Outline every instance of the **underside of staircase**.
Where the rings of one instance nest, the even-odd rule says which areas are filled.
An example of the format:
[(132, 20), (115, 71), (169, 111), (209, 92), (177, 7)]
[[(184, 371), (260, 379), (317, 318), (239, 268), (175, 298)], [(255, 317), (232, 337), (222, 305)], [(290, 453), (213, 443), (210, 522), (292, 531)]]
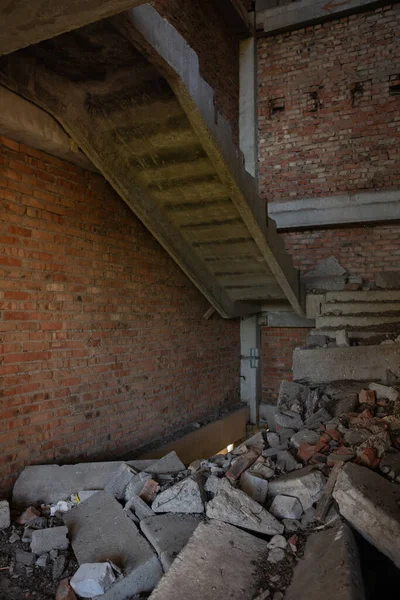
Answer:
[(148, 4), (122, 14), (65, 34), (0, 58), (0, 83), (39, 106), (55, 117), (92, 162), (221, 315), (230, 318), (255, 313), (268, 301), (289, 303), (298, 315), (303, 313), (302, 296), (298, 272), (294, 269), (273, 221), (267, 218), (266, 202), (257, 195), (255, 180), (246, 172), (242, 153), (233, 144), (230, 126), (216, 110), (213, 91), (200, 75), (197, 56), (175, 29)]

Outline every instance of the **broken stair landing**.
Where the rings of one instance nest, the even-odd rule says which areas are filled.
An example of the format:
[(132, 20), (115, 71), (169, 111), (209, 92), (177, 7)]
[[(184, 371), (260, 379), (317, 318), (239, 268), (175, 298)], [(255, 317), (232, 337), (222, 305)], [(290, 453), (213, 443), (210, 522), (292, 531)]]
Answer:
[(230, 128), (221, 116), (215, 121), (214, 93), (200, 77), (197, 57), (175, 30), (150, 5), (146, 5), (115, 18), (99, 22), (20, 51), (0, 59), (0, 81), (7, 87), (43, 108), (57, 119), (136, 214), (222, 316), (233, 317), (257, 311), (262, 302), (268, 300), (288, 300), (297, 312), (301, 312), (299, 278), (277, 234), (274, 222), (267, 219), (265, 202), (256, 195), (254, 179), (245, 171), (243, 158), (232, 142)]

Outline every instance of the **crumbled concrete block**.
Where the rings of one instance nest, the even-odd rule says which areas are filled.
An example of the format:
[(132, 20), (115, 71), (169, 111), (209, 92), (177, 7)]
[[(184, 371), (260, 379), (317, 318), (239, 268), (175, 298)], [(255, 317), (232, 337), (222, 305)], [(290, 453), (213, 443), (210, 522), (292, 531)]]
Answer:
[(144, 486), (146, 482), (152, 480), (152, 474), (145, 472), (140, 472), (132, 478), (125, 489), (124, 496), (125, 502), (129, 502), (129, 500), (133, 497), (139, 496), (142, 491)]
[(281, 442), (280, 441), (280, 436), (275, 432), (269, 432), (266, 434), (267, 440), (267, 442), (270, 448), (275, 448), (279, 446)]
[(395, 388), (375, 383), (372, 383), (369, 385), (369, 389), (375, 391), (377, 399), (386, 399), (393, 402), (398, 401), (399, 393)]
[[(279, 428), (278, 434), (280, 439), (280, 444), (283, 445), (287, 444), (295, 433), (296, 432), (292, 429), (288, 428)], [(284, 449), (286, 448), (282, 448), (280, 449)]]
[(304, 511), (308, 510), (315, 503), (321, 498), (324, 490), (326, 479), (322, 473), (312, 467), (307, 467), (298, 470), (269, 482), (268, 495), (270, 498), (280, 494), (296, 497), (300, 502)]
[(319, 439), (319, 435), (314, 431), (306, 429), (303, 429), (292, 436), (290, 441), (293, 446), (298, 449), (302, 443), (306, 443), (310, 445), (315, 445)]
[(207, 479), (206, 483), (204, 484), (204, 488), (205, 492), (210, 493), (214, 498), (215, 494), (217, 494), (221, 480), (218, 477), (214, 475), (210, 475)]
[(259, 407), (259, 416), (260, 420), (264, 421), (267, 423), (269, 431), (274, 432), (276, 431), (276, 423), (275, 418), (277, 407), (274, 405), (267, 404), (262, 402)]
[(82, 502), (86, 500), (99, 491), (101, 490), (82, 490), (78, 492), (78, 497), (80, 502)]
[(41, 555), (54, 549), (63, 550), (67, 549), (69, 545), (69, 539), (67, 538), (68, 530), (66, 526), (54, 527), (46, 529), (32, 531), (31, 549), (34, 554)]
[(272, 448), (269, 448), (263, 451), (262, 456), (262, 457), (267, 458), (274, 457), (279, 453), (277, 452), (283, 451), (288, 449), (288, 445), (289, 444), (285, 443)]
[(271, 479), (275, 474), (275, 469), (262, 463), (257, 462), (251, 467), (252, 468), (248, 471), (253, 474), (261, 477), (267, 480)]
[(36, 561), (35, 565), (40, 568), (46, 568), (49, 559), (49, 555), (47, 553), (38, 557), (38, 558)]
[(276, 466), (280, 471), (285, 472), (289, 472), (303, 468), (302, 465), (296, 461), (292, 455), (287, 451), (279, 451), (276, 456)]
[[(151, 600), (174, 600), (178, 597), (193, 600), (204, 600), (210, 598), (236, 600), (250, 599), (256, 597), (259, 593), (259, 582), (262, 570), (260, 562), (268, 551), (266, 542), (239, 529), (218, 521), (212, 521), (208, 523), (199, 525), (187, 544), (151, 596)], [(221, 577), (221, 567), (224, 573)]]
[(244, 442), (247, 448), (256, 450), (259, 454), (264, 450), (266, 446), (264, 438), (263, 433), (261, 430), (254, 435), (250, 438)]
[(67, 578), (63, 580), (62, 580), (59, 585), (57, 589), (56, 596), (56, 600), (77, 600), (76, 594), (72, 588), (69, 583), (69, 579)]
[(285, 528), (268, 512), (263, 507), (248, 496), (243, 491), (233, 488), (227, 479), (221, 481), (218, 493), (207, 505), (207, 516), (211, 519), (216, 519), (240, 527), (269, 535), (281, 534)]
[(141, 522), (140, 526), (143, 533), (156, 550), (163, 566), (164, 572), (167, 572), (176, 557), (186, 545), (189, 539), (201, 521), (201, 517), (193, 515), (183, 514), (164, 514), (145, 519)]
[(299, 519), (303, 513), (303, 509), (301, 504), (298, 499), (294, 497), (281, 495), (276, 495), (269, 509), (269, 512), (276, 517), (280, 519)]
[(154, 512), (159, 513), (171, 512), (174, 513), (204, 513), (204, 505), (200, 489), (198, 484), (193, 478), (189, 477), (177, 483), (158, 495), (151, 507)]
[(313, 428), (330, 421), (332, 417), (331, 416), (329, 412), (324, 408), (320, 408), (320, 409), (308, 418), (305, 423), (305, 426), (309, 428)]
[(247, 471), (241, 475), (240, 484), (241, 489), (249, 496), (258, 503), (263, 504), (266, 500), (268, 488), (268, 482), (267, 480), (252, 473)]
[(226, 477), (232, 482), (236, 481), (242, 474), (245, 471), (256, 461), (259, 456), (259, 453), (253, 449), (240, 456), (232, 463), (229, 469), (226, 474)]
[(92, 598), (104, 594), (112, 585), (116, 579), (111, 566), (107, 561), (102, 563), (82, 564), (70, 580), (70, 585), (78, 595), (83, 598)]
[(127, 487), (132, 480), (138, 472), (126, 463), (123, 463), (115, 474), (111, 478), (107, 483), (104, 488), (105, 491), (113, 496), (118, 500), (122, 500), (125, 495), (125, 491)]
[(66, 560), (65, 556), (61, 555), (60, 555), (54, 560), (52, 570), (52, 576), (54, 581), (60, 580), (64, 571)]
[(25, 525), (29, 522), (36, 518), (40, 517), (40, 512), (35, 508), (31, 506), (30, 506), (21, 514), (17, 521), (17, 523), (21, 525)]
[(118, 470), (122, 463), (122, 462), (85, 463), (74, 465), (38, 465), (26, 467), (19, 476), (14, 486), (13, 491), (12, 505), (16, 508), (25, 508), (37, 502), (48, 504), (55, 504), (60, 500), (66, 500), (78, 490), (102, 490), (110, 479)]
[(99, 492), (64, 515), (64, 521), (68, 527), (70, 533), (72, 546), (79, 564), (111, 561), (119, 566), (123, 571), (125, 577), (117, 580), (109, 591), (104, 594), (101, 600), (125, 600), (143, 592), (150, 592), (158, 582), (162, 575), (161, 565), (157, 556), (150, 544), (141, 534), (136, 526), (129, 518), (119, 503), (110, 495), (104, 492)]
[(20, 540), (20, 536), (14, 531), (9, 538), (8, 541), (10, 544), (14, 544), (16, 542)]
[(18, 563), (23, 564), (27, 566), (29, 566), (33, 565), (36, 559), (35, 554), (31, 552), (27, 552), (23, 550), (18, 549), (15, 556)]
[(10, 511), (9, 504), (7, 500), (2, 500), (4, 501), (0, 501), (0, 529), (4, 529), (9, 527), (11, 522), (10, 517)]
[(154, 475), (169, 474), (173, 475), (185, 470), (185, 466), (182, 462), (177, 455), (175, 451), (172, 451), (165, 456), (161, 459), (155, 462), (146, 468), (146, 472)]
[(339, 330), (337, 331), (336, 332), (336, 343), (337, 347), (341, 348), (342, 347), (346, 347), (350, 346), (349, 338), (348, 334), (346, 330)]
[(289, 428), (297, 431), (304, 428), (304, 423), (300, 416), (295, 414), (291, 415), (286, 415), (277, 410), (276, 417), (276, 421), (277, 427), (285, 428)]
[(346, 443), (353, 447), (363, 443), (371, 436), (371, 431), (362, 428), (360, 429), (353, 428), (346, 431), (343, 437)]
[(277, 535), (272, 537), (268, 544), (268, 549), (273, 550), (271, 549), (280, 548), (284, 550), (285, 550), (287, 546), (287, 541), (284, 536), (280, 535)]
[(269, 553), (267, 559), (268, 562), (274, 564), (281, 562), (285, 557), (285, 552), (283, 549), (279, 548), (273, 548)]
[(132, 511), (139, 521), (145, 518), (154, 517), (155, 515), (154, 511), (147, 505), (145, 501), (138, 496), (131, 496), (130, 500), (126, 504), (124, 508), (124, 512)]
[(316, 512), (314, 508), (309, 508), (303, 515), (301, 519), (301, 524), (303, 529), (305, 529), (315, 522), (316, 518)]
[(344, 522), (337, 522), (332, 528), (311, 534), (307, 541), (303, 559), (298, 562), (294, 572), (294, 576), (291, 584), (286, 593), (285, 600), (297, 600), (304, 598), (308, 600), (320, 600), (324, 597), (328, 600), (365, 600), (362, 576), (359, 561), (357, 546), (350, 529)]
[(349, 463), (339, 473), (333, 493), (334, 498), (338, 504), (340, 513), (367, 541), (375, 546), (381, 552), (387, 556), (400, 568), (400, 493), (398, 486), (389, 482), (381, 476), (367, 468)]
[(301, 525), (300, 521), (293, 519), (283, 519), (282, 522), (285, 528), (285, 531), (289, 533), (295, 533), (300, 529)]
[(306, 386), (294, 382), (282, 381), (280, 387), (277, 406), (280, 413), (285, 415), (292, 416), (298, 415), (300, 418), (304, 415), (307, 403), (309, 399), (310, 389)]

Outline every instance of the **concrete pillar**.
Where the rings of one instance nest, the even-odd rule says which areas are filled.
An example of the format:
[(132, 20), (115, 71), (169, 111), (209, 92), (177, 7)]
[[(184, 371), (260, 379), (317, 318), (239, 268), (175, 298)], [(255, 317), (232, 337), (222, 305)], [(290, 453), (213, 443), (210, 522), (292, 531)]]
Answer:
[(240, 87), (239, 110), (239, 138), (240, 148), (245, 157), (245, 165), (246, 169), (253, 177), (257, 178), (257, 111), (256, 88), (256, 42), (255, 38), (251, 37), (240, 41)]
[(241, 347), (241, 366), (240, 370), (241, 392), (241, 401), (247, 403), (250, 409), (250, 422), (254, 424), (258, 422), (258, 409), (260, 401), (261, 391), (261, 360), (252, 359), (251, 354), (257, 350), (260, 355), (260, 328), (258, 324), (258, 318), (255, 316), (245, 317), (241, 319), (240, 331)]

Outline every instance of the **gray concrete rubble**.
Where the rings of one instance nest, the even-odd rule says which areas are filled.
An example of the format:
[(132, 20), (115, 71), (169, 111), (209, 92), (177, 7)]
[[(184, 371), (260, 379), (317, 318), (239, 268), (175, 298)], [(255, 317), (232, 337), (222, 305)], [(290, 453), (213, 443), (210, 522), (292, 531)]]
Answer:
[(216, 495), (207, 505), (207, 517), (228, 523), (246, 529), (269, 535), (282, 534), (284, 527), (266, 510), (259, 504), (253, 500), (242, 491), (231, 486), (227, 480), (223, 480)]
[(307, 542), (304, 555), (295, 568), (293, 580), (285, 596), (285, 600), (319, 600), (323, 598), (327, 600), (364, 600), (365, 596), (357, 547), (350, 528), (344, 523), (338, 522), (332, 528), (316, 533), (312, 533)]
[(305, 423), (306, 427), (311, 428), (318, 427), (318, 426), (327, 422), (332, 418), (329, 412), (324, 408), (321, 408), (318, 410), (312, 415), (307, 419)]
[(202, 600), (214, 598), (229, 598), (229, 600), (251, 600), (258, 595), (257, 573), (261, 571), (261, 564), (268, 553), (267, 542), (229, 525), (218, 521), (212, 521), (208, 523), (199, 525), (189, 541), (151, 596), (151, 600), (174, 600), (178, 597), (193, 600)]
[(282, 381), (279, 392), (277, 408), (280, 413), (289, 415), (296, 414), (302, 417), (304, 414), (305, 408), (309, 398), (310, 393), (310, 389), (306, 386), (296, 383), (286, 381)]
[(96, 596), (103, 595), (113, 584), (116, 578), (112, 568), (108, 562), (102, 563), (82, 564), (71, 579), (70, 584), (74, 591), (82, 598), (92, 598)]
[(152, 479), (153, 475), (149, 473), (145, 472), (140, 472), (132, 477), (132, 478), (126, 487), (124, 491), (124, 496), (125, 502), (128, 502), (132, 496), (138, 496), (141, 492), (146, 482)]
[(185, 470), (185, 466), (182, 462), (177, 455), (175, 451), (173, 451), (168, 454), (162, 458), (152, 463), (151, 465), (147, 466), (145, 470), (149, 473), (153, 475), (160, 475), (165, 474), (172, 475), (177, 474)]
[(315, 432), (307, 429), (303, 429), (292, 436), (291, 443), (295, 448), (299, 448), (302, 443), (307, 443), (313, 445), (315, 445), (319, 439), (319, 435)]
[(126, 463), (123, 463), (119, 468), (115, 474), (107, 483), (104, 488), (105, 491), (113, 496), (118, 500), (122, 500), (125, 495), (125, 490), (137, 473), (138, 472)]
[(147, 518), (141, 521), (140, 527), (143, 533), (153, 546), (158, 554), (165, 573), (169, 569), (176, 557), (186, 545), (189, 539), (201, 521), (201, 517), (193, 515), (183, 514), (165, 514)]
[(175, 513), (204, 513), (204, 504), (200, 488), (198, 484), (191, 476), (174, 485), (158, 495), (152, 504), (152, 510), (157, 513), (164, 513), (168, 512)]
[(70, 542), (67, 536), (68, 532), (67, 527), (62, 526), (60, 527), (54, 527), (45, 529), (35, 530), (32, 533), (31, 549), (34, 554), (40, 555), (55, 549), (60, 550), (64, 550), (68, 548)]
[(268, 488), (268, 481), (254, 473), (249, 472), (251, 471), (246, 471), (241, 475), (240, 482), (240, 486), (243, 492), (247, 494), (251, 498), (262, 505), (265, 501), (267, 496)]
[(124, 577), (116, 581), (110, 590), (105, 593), (101, 600), (124, 600), (142, 592), (150, 592), (158, 582), (163, 573), (158, 557), (149, 543), (141, 534), (135, 524), (130, 520), (117, 500), (105, 492), (99, 492), (64, 515), (64, 520), (68, 528), (72, 546), (80, 566), (86, 563), (101, 563), (110, 561), (122, 569)]
[(310, 467), (306, 467), (302, 469), (276, 479), (269, 482), (268, 497), (274, 497), (280, 494), (297, 498), (300, 502), (304, 511), (312, 507), (322, 496), (324, 489), (326, 480), (324, 476), (321, 472)]
[(128, 515), (132, 512), (136, 516), (139, 521), (146, 518), (155, 516), (155, 512), (137, 495), (131, 495), (129, 501), (125, 505), (124, 510)]
[(290, 496), (280, 495), (275, 496), (269, 509), (270, 513), (279, 519), (287, 519), (298, 520), (302, 516), (303, 512), (302, 504), (300, 502), (296, 497)]
[(364, 467), (349, 463), (339, 473), (333, 493), (333, 497), (338, 504), (340, 513), (364, 538), (389, 558), (400, 568), (400, 491), (398, 486), (387, 481), (383, 477)]
[(0, 529), (4, 529), (9, 527), (11, 522), (10, 517), (10, 509), (9, 504), (7, 500), (4, 500), (0, 501)]
[(398, 391), (392, 387), (387, 386), (380, 384), (374, 383), (369, 384), (369, 389), (375, 391), (377, 399), (386, 399), (394, 402), (398, 399), (399, 395)]

